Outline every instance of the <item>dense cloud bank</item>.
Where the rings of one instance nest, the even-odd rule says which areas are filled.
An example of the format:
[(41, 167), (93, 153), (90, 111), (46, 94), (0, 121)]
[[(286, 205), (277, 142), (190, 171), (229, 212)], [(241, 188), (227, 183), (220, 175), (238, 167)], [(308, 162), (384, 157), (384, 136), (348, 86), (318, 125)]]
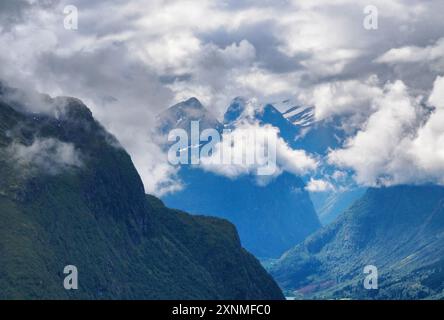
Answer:
[[(351, 169), (357, 182), (366, 185), (387, 185), (403, 183), (443, 183), (444, 134), (442, 130), (444, 101), (442, 76), (444, 72), (443, 20), (444, 2), (437, 0), (376, 0), (371, 3), (379, 10), (378, 30), (367, 30), (363, 26), (367, 1), (346, 0), (336, 1), (319, 0), (301, 1), (170, 1), (152, 0), (95, 2), (82, 0), (61, 1), (53, 0), (4, 0), (0, 5), (0, 62), (0, 77), (10, 85), (56, 95), (71, 95), (82, 99), (92, 110), (94, 114), (121, 142), (130, 153), (143, 179), (147, 192), (159, 194), (176, 189), (175, 168), (166, 163), (166, 156), (152, 135), (156, 115), (170, 105), (194, 95), (220, 117), (233, 97), (244, 96), (263, 102), (271, 102), (291, 98), (302, 104), (315, 105), (317, 120), (326, 120), (337, 115), (351, 116), (346, 124), (352, 133), (341, 148), (331, 151), (324, 161), (341, 169)], [(64, 7), (69, 4), (77, 6), (79, 13), (78, 30), (64, 29)], [(312, 179), (310, 186), (314, 189), (331, 188), (328, 184)]]

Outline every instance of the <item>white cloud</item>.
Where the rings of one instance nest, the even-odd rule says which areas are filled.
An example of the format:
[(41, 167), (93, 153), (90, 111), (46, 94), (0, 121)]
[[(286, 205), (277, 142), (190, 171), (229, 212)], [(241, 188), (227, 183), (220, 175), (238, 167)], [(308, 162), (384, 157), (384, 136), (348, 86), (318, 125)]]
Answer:
[(406, 143), (406, 153), (412, 160), (413, 167), (411, 170), (416, 173), (416, 181), (421, 182), (435, 182), (444, 185), (444, 96), (444, 77), (438, 77), (435, 82), (434, 86), (429, 102), (437, 108), (431, 115), (427, 122), (419, 129), (415, 138)]
[(16, 142), (12, 143), (7, 149), (7, 153), (16, 161), (15, 164), (19, 166), (18, 170), (34, 169), (43, 170), (47, 173), (53, 174), (57, 174), (60, 170), (72, 167), (80, 167), (82, 164), (80, 152), (71, 144), (50, 138), (46, 139), (37, 139), (30, 145), (26, 145)]
[(370, 116), (365, 126), (340, 149), (334, 150), (328, 155), (330, 163), (342, 167), (353, 169), (355, 173), (355, 179), (360, 184), (370, 186), (433, 183), (444, 184), (444, 130), (442, 124), (444, 120), (444, 101), (441, 93), (444, 88), (444, 82), (442, 78), (437, 78), (429, 101), (438, 107), (428, 117), (427, 112), (419, 103), (418, 99), (411, 97), (405, 85), (400, 81), (386, 85), (384, 95), (374, 101), (377, 111)]
[[(71, 95), (82, 99), (92, 110), (96, 118), (119, 139), (131, 155), (143, 179), (147, 192), (160, 194), (178, 188), (180, 183), (175, 180), (175, 170), (163, 162), (165, 157), (149, 134), (157, 113), (178, 100), (197, 96), (219, 117), (234, 96), (256, 97), (260, 101), (279, 101), (296, 96), (317, 106), (316, 118), (324, 119), (336, 114), (356, 113), (361, 116), (354, 126), (360, 126), (380, 107), (372, 102), (382, 94), (378, 84), (364, 80), (376, 73), (382, 81), (400, 79), (409, 84), (416, 81), (416, 85), (427, 87), (444, 65), (442, 61), (442, 40), (428, 46), (423, 44), (443, 37), (442, 1), (433, 0), (426, 3), (412, 0), (376, 0), (372, 2), (380, 11), (380, 30), (370, 32), (362, 28), (363, 8), (370, 3), (365, 0), (323, 0), (270, 2), (266, 1), (245, 2), (223, 1), (170, 1), (154, 0), (93, 2), (82, 0), (51, 1), (52, 6), (42, 6), (46, 1), (27, 1), (25, 6), (0, 13), (0, 47), (8, 49), (0, 51), (0, 78), (14, 86), (31, 88), (54, 95)], [(67, 3), (79, 7), (79, 31), (70, 31), (63, 28), (63, 7)], [(432, 61), (426, 71), (413, 68), (395, 68), (394, 60), (411, 60), (419, 57)], [(298, 166), (288, 160), (287, 169), (298, 173)], [(303, 158), (282, 148), (281, 154)], [(370, 63), (385, 53), (382, 63)]]
[[(238, 123), (235, 129), (222, 135), (221, 141), (215, 145), (214, 152), (208, 157), (201, 158), (201, 167), (205, 170), (212, 172), (231, 178), (249, 174), (258, 176), (262, 175), (260, 170), (264, 170), (267, 166), (273, 169), (265, 174), (274, 177), (278, 176), (284, 171), (292, 173), (299, 176), (309, 173), (317, 168), (317, 160), (302, 150), (297, 150), (290, 148), (286, 142), (279, 135), (279, 130), (269, 125), (261, 126), (257, 122), (245, 121)], [(230, 158), (224, 158), (224, 154), (231, 154)]]
[(381, 63), (393, 64), (402, 63), (406, 63), (429, 62), (433, 61), (440, 60), (444, 62), (444, 38), (440, 38), (434, 45), (424, 47), (414, 46), (408, 46), (397, 48), (391, 49), (376, 59), (376, 62)]
[(305, 104), (316, 106), (315, 113), (317, 120), (322, 120), (337, 115), (360, 113), (370, 114), (373, 111), (371, 102), (382, 95), (382, 90), (378, 85), (378, 80), (376, 76), (372, 76), (363, 82), (358, 80), (338, 81), (322, 84), (315, 86), (310, 90), (305, 91), (299, 95), (299, 99)]
[(253, 92), (257, 93), (261, 92), (261, 94), (265, 96), (282, 95), (286, 93), (291, 92), (293, 88), (295, 88), (296, 81), (289, 76), (281, 75), (278, 76), (257, 68), (253, 68), (245, 73), (238, 76), (235, 80), (237, 85)]
[(311, 178), (307, 185), (305, 189), (311, 192), (317, 192), (334, 191), (335, 189), (333, 185), (328, 181), (324, 180)]
[[(178, 168), (176, 168), (167, 162), (167, 156), (163, 149), (156, 143), (156, 138), (150, 138), (146, 131), (141, 128), (131, 128), (124, 132), (120, 132), (120, 137), (124, 137), (123, 143), (127, 146), (127, 150), (132, 157), (132, 159), (144, 184), (146, 192), (159, 196), (176, 191), (181, 190), (183, 186), (181, 181), (177, 177)], [(144, 138), (134, 138), (134, 134), (139, 136)], [(128, 141), (125, 139), (132, 139), (132, 141)]]
[(440, 76), (441, 77), (437, 77), (434, 83), (434, 86), (429, 98), (429, 103), (433, 106), (439, 109), (444, 109), (444, 77)]

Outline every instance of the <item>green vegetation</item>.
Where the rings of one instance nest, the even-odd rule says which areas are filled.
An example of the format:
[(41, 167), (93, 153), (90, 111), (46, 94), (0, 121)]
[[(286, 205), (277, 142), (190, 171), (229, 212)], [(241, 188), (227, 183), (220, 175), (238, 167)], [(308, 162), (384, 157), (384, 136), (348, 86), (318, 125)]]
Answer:
[[(296, 296), (300, 298), (326, 299), (435, 299), (443, 297), (444, 287), (444, 188), (436, 186), (399, 186), (389, 188), (369, 189), (366, 194), (332, 224), (310, 237), (302, 244), (289, 251), (277, 262), (270, 267), (272, 273), (287, 295)], [(364, 275), (363, 270), (365, 265), (374, 265), (378, 267), (379, 279), (379, 290), (367, 290), (363, 288)]]
[[(0, 299), (283, 299), (281, 291), (255, 258), (242, 248), (235, 227), (225, 220), (190, 215), (166, 208), (159, 199), (144, 194), (143, 186), (129, 156), (107, 132), (95, 121), (87, 108), (76, 99), (54, 100), (55, 104), (65, 103), (58, 118), (47, 115), (26, 114), (16, 111), (0, 98)], [(29, 147), (38, 139), (49, 138), (73, 145), (81, 157), (82, 166), (63, 165), (48, 154), (38, 155), (47, 160), (44, 164), (55, 169), (50, 171), (36, 163), (24, 164), (16, 161), (10, 147), (14, 143)], [(79, 290), (65, 290), (63, 286), (63, 268), (71, 263), (79, 270)]]

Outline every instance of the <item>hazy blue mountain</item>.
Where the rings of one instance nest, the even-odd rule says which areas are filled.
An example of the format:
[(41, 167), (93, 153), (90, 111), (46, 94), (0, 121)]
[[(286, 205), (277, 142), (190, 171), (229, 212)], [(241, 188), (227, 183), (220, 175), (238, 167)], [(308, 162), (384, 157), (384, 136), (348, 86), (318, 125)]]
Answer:
[[(305, 106), (297, 105), (290, 100), (286, 100), (277, 104), (282, 109), (288, 109), (282, 115), (290, 122), (299, 129), (295, 139), (290, 143), (293, 147), (305, 150), (310, 153), (323, 157), (327, 156), (329, 150), (341, 147), (348, 136), (342, 127), (347, 121), (346, 115), (342, 117), (338, 116), (331, 118), (320, 120), (315, 119), (315, 108), (310, 106)], [(330, 223), (341, 213), (346, 209), (365, 192), (366, 188), (358, 187), (350, 180), (343, 183), (334, 190), (327, 190), (323, 192), (310, 192), (310, 196), (320, 220), (323, 225)], [(334, 166), (325, 165), (319, 178), (323, 178), (327, 175), (332, 175), (336, 170)]]
[(349, 189), (343, 190), (339, 190), (323, 192), (311, 192), (310, 197), (312, 201), (319, 218), (323, 225), (326, 225), (332, 222), (342, 213), (346, 210), (358, 199), (366, 192), (367, 188), (363, 187), (356, 187), (354, 186)]
[[(255, 177), (249, 175), (232, 179), (201, 170), (197, 167), (183, 165), (180, 169), (179, 175), (185, 186), (181, 191), (163, 196), (165, 203), (171, 207), (178, 208), (194, 213), (200, 214), (204, 213), (228, 219), (235, 224), (239, 231), (242, 244), (255, 255), (262, 258), (277, 257), (319, 228), (320, 224), (308, 194), (304, 189), (304, 183), (300, 178), (287, 173), (283, 174), (265, 186), (258, 184)], [(281, 129), (281, 134), (287, 138), (294, 137), (297, 128), (287, 121), (277, 109), (270, 105), (260, 109), (246, 110), (247, 106), (244, 98), (235, 98), (224, 115), (224, 127), (229, 128), (234, 128), (237, 122), (247, 117), (262, 124), (271, 124)]]
[(287, 120), (282, 113), (271, 104), (266, 104), (262, 106), (248, 105), (248, 101), (244, 98), (238, 97), (232, 101), (224, 115), (224, 125), (229, 128), (234, 128), (238, 122), (248, 120), (257, 122), (261, 125), (270, 125), (279, 129), (280, 131), (280, 135), (289, 145), (293, 145), (296, 138), (301, 129)]
[[(242, 248), (235, 227), (227, 221), (217, 218), (189, 215), (183, 212), (166, 208), (159, 199), (145, 195), (141, 180), (128, 155), (92, 116), (91, 112), (78, 99), (41, 97), (41, 101), (52, 106), (55, 113), (27, 113), (25, 104), (14, 102), (4, 96), (5, 88), (0, 87), (0, 299), (215, 299), (283, 299), (281, 291), (255, 258)], [(66, 291), (63, 286), (63, 270), (66, 265), (75, 265), (79, 271), (79, 290)]]
[(179, 103), (169, 108), (157, 116), (158, 124), (158, 129), (161, 133), (166, 134), (173, 129), (183, 129), (189, 132), (192, 121), (198, 121), (201, 130), (212, 128), (218, 130), (222, 128), (222, 125), (211, 112), (204, 108), (198, 99), (194, 98), (189, 99)]
[[(304, 128), (309, 127), (315, 122), (315, 108), (310, 106), (291, 106), (282, 114), (286, 119), (296, 126)], [(288, 107), (289, 100), (283, 101)]]
[[(436, 186), (400, 186), (388, 188), (371, 189), (333, 223), (319, 231), (285, 254), (271, 268), (272, 274), (287, 294), (301, 298), (404, 299), (442, 298), (444, 288), (444, 188)], [(379, 290), (366, 290), (363, 286), (364, 277), (363, 270), (366, 265), (377, 266), (379, 275)]]
[(225, 218), (234, 223), (238, 229), (243, 246), (260, 258), (277, 257), (295, 244), (300, 242), (317, 229), (320, 225), (307, 192), (303, 188), (303, 183), (299, 178), (287, 173), (282, 174), (266, 186), (258, 186), (253, 176), (244, 176), (234, 180), (211, 173), (188, 167), (182, 167), (180, 174), (181, 178), (186, 182), (185, 188), (180, 192), (162, 197), (170, 207), (180, 208), (189, 212), (199, 214), (203, 213)]
[(224, 119), (223, 119), (225, 124), (232, 124), (236, 122), (241, 116), (241, 115), (245, 113), (246, 109), (247, 100), (245, 98), (241, 97), (236, 97), (230, 104), (227, 109), (224, 115)]

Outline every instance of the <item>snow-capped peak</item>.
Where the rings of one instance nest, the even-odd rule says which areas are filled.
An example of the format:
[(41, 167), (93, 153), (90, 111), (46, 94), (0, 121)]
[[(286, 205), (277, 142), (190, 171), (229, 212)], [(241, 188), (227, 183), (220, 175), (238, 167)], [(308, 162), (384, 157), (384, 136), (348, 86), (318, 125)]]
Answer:
[(289, 109), (285, 112), (283, 114), (284, 117), (289, 121), (295, 125), (303, 127), (307, 127), (312, 125), (315, 121), (315, 112), (314, 107), (306, 106), (296, 106)]

